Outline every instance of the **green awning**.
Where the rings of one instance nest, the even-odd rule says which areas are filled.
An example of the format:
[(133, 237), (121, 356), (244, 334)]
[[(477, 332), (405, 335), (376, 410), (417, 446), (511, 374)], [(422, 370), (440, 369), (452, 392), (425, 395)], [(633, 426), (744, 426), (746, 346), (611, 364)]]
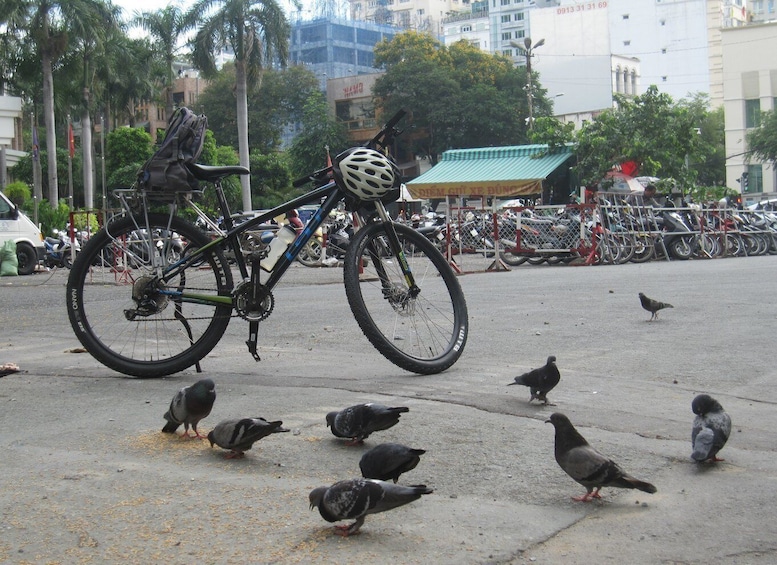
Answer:
[(566, 162), (573, 155), (571, 146), (556, 148), (549, 154), (547, 145), (526, 145), (489, 148), (451, 150), (444, 152), (439, 163), (423, 174), (407, 183), (407, 187), (413, 196), (419, 198), (438, 198), (448, 196), (468, 195), (491, 196), (524, 196), (542, 193), (542, 181), (555, 170)]

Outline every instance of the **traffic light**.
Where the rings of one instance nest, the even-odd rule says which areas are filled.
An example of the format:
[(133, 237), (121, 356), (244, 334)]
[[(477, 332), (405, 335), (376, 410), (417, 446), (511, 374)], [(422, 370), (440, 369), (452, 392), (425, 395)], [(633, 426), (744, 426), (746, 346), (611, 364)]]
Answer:
[(742, 191), (743, 193), (748, 191), (748, 172), (743, 172), (742, 174), (741, 181), (741, 185)]

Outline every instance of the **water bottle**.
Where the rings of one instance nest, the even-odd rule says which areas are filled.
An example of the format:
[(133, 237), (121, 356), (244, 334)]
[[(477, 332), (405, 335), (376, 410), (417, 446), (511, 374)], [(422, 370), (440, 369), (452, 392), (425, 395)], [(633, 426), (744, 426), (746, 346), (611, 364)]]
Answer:
[(274, 239), (270, 242), (267, 257), (261, 260), (260, 265), (262, 269), (269, 272), (272, 270), (277, 261), (295, 239), (297, 234), (293, 227), (285, 225), (278, 230)]

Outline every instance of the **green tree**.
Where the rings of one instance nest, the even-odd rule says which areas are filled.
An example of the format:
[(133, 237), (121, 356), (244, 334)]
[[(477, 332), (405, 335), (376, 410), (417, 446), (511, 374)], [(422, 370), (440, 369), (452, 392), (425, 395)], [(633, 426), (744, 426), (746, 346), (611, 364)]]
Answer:
[(746, 138), (747, 144), (750, 150), (750, 156), (765, 162), (770, 162), (777, 165), (777, 112), (773, 111), (763, 112), (759, 127), (748, 132)]
[(718, 187), (725, 186), (725, 166), (726, 162), (725, 149), (725, 128), (724, 111), (722, 106), (710, 111), (708, 94), (698, 93), (689, 98), (679, 101), (678, 105), (688, 110), (692, 127), (696, 134), (695, 141), (692, 145), (692, 150), (688, 155), (687, 164), (690, 169), (691, 177), (699, 187)]
[[(524, 67), (516, 68), (508, 58), (483, 52), (463, 40), (447, 47), (429, 34), (414, 32), (405, 32), (375, 46), (375, 64), (387, 72), (376, 81), (374, 92), (378, 105), (384, 116), (391, 116), (400, 108), (410, 112), (405, 125), (414, 131), (397, 142), (411, 144), (413, 153), (425, 156), (433, 165), (445, 149), (519, 144), (527, 141), (527, 128), (524, 119), (528, 112), (525, 92), (526, 72)], [(545, 99), (545, 91), (539, 86), (536, 90), (537, 108), (536, 116), (550, 115), (550, 106)]]
[(31, 191), (29, 186), (27, 183), (20, 181), (15, 181), (7, 185), (3, 191), (10, 200), (19, 208), (23, 208), (27, 202), (31, 199)]
[(535, 144), (548, 145), (550, 152), (556, 147), (560, 147), (573, 142), (575, 137), (574, 126), (572, 122), (563, 123), (552, 117), (539, 117), (534, 122), (534, 129), (529, 133), (530, 143)]
[(163, 61), (165, 76), (164, 85), (165, 115), (169, 118), (174, 111), (173, 96), (173, 88), (175, 77), (173, 65), (177, 55), (180, 36), (191, 27), (192, 22), (187, 20), (184, 13), (178, 6), (170, 5), (152, 12), (143, 12), (135, 18), (133, 23), (149, 33), (152, 39), (152, 48)]
[(108, 175), (107, 187), (114, 187), (129, 186), (135, 182), (138, 171), (143, 164), (154, 153), (152, 137), (144, 130), (140, 128), (121, 127), (111, 132), (106, 136), (106, 168)]
[[(288, 56), (288, 50), (291, 28), (280, 4), (275, 0), (198, 0), (187, 14), (187, 22), (200, 23), (194, 42), (192, 57), (195, 65), (208, 77), (216, 73), (215, 54), (225, 47), (231, 48), (234, 54), (236, 74), (235, 90), (237, 114), (238, 148), (241, 165), (249, 167), (248, 118), (248, 87), (258, 79), (262, 69), (276, 61), (285, 66)], [(249, 179), (241, 177), (243, 208), (251, 209), (251, 189)]]
[(317, 90), (305, 106), (302, 122), (302, 131), (294, 140), (288, 151), (291, 170), (295, 178), (300, 178), (326, 166), (326, 148), (328, 147), (332, 157), (346, 149), (351, 145), (344, 128), (334, 117), (330, 115), (327, 103), (322, 94)]
[[(46, 147), (49, 155), (57, 155), (56, 128), (54, 105), (54, 68), (68, 48), (72, 38), (86, 38), (93, 36), (111, 22), (112, 14), (104, 0), (0, 0), (0, 25), (5, 25), (7, 33), (29, 37), (34, 47), (42, 70), (42, 93), (43, 111), (46, 134)], [(55, 203), (59, 200), (58, 168), (56, 160), (49, 160), (47, 167), (49, 202)]]
[(252, 153), (250, 161), (251, 165), (251, 185), (258, 192), (254, 197), (257, 209), (271, 208), (285, 202), (291, 189), (292, 177), (286, 156), (278, 153), (262, 154)]
[[(303, 67), (295, 66), (285, 69), (264, 71), (261, 83), (249, 89), (248, 96), (249, 118), (249, 137), (251, 141), (251, 150), (266, 153), (278, 150), (281, 146), (282, 133), (288, 125), (300, 122), (306, 101), (319, 90), (318, 81), (313, 73)], [(197, 108), (208, 115), (209, 128), (212, 129), (219, 143), (238, 147), (236, 104), (232, 94), (235, 80), (235, 64), (228, 63), (220, 70), (199, 98)]]
[(687, 166), (688, 160), (696, 155), (700, 142), (694, 115), (685, 105), (675, 103), (669, 94), (660, 93), (655, 86), (650, 86), (644, 94), (633, 98), (616, 95), (616, 108), (604, 112), (583, 127), (577, 134), (577, 173), (582, 183), (587, 185), (599, 183), (613, 167), (624, 162), (633, 161), (639, 165), (639, 174), (673, 179), (683, 187), (687, 189), (694, 185), (695, 172)]

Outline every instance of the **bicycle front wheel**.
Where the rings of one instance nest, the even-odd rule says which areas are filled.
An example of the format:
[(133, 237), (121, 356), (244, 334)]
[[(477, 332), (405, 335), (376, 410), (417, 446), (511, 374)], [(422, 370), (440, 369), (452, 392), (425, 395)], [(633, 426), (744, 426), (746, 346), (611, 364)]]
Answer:
[(375, 348), (394, 364), (408, 371), (421, 374), (432, 374), (440, 372), (452, 366), (462, 354), (468, 335), (467, 303), (455, 274), (443, 256), (427, 238), (407, 226), (393, 225), (416, 284), (410, 288), (390, 245), (384, 224), (370, 224), (357, 232), (349, 245), (344, 265), (344, 278), (346, 294), (352, 311), (362, 331)]
[(148, 225), (139, 225), (133, 217), (124, 217), (110, 223), (88, 241), (74, 262), (67, 282), (67, 305), (70, 321), (76, 335), (87, 351), (103, 364), (121, 373), (141, 377), (158, 377), (178, 372), (194, 365), (212, 350), (228, 326), (232, 309), (231, 304), (210, 304), (207, 299), (213, 296), (230, 296), (232, 287), (231, 272), (221, 250), (214, 248), (170, 280), (160, 281), (155, 275), (180, 256), (172, 250), (185, 240), (184, 257), (208, 243), (208, 238), (193, 225), (176, 217), (168, 227), (168, 215), (150, 213)]

